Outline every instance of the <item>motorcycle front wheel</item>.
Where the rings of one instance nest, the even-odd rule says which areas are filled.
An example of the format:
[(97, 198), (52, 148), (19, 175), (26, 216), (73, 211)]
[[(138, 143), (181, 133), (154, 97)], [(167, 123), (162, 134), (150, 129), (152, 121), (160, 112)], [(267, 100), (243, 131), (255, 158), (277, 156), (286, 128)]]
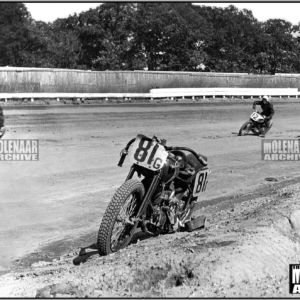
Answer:
[(238, 133), (239, 136), (243, 136), (247, 134), (251, 131), (252, 125), (252, 121), (249, 120), (243, 124), (239, 131), (239, 135)]
[(105, 212), (99, 229), (97, 242), (98, 250), (100, 256), (107, 255), (126, 247), (130, 243), (139, 222), (135, 218), (145, 193), (144, 186), (140, 181), (131, 179), (123, 183), (114, 195)]

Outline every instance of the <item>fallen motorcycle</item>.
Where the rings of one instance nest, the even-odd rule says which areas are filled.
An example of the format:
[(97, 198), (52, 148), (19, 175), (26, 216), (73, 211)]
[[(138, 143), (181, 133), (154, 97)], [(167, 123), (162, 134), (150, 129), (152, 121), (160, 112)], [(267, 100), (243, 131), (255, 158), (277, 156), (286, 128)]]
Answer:
[(196, 228), (192, 218), (193, 210), (197, 201), (205, 190), (208, 182), (208, 177), (211, 171), (207, 166), (207, 158), (191, 149), (186, 147), (166, 147), (166, 140), (160, 140), (156, 136), (152, 138), (139, 134), (136, 138), (132, 139), (121, 152), (121, 156), (118, 166), (122, 167), (124, 161), (127, 154), (133, 164), (130, 169), (125, 182), (118, 188), (107, 208), (102, 219), (98, 234), (97, 243), (99, 255), (107, 255), (124, 248), (129, 244), (137, 230), (153, 236), (160, 234), (182, 231), (190, 231)]
[(261, 115), (262, 114), (257, 111), (256, 111), (251, 114), (251, 115), (249, 120), (243, 124), (239, 131), (239, 136), (241, 136), (248, 135), (250, 132), (255, 135), (265, 134), (269, 131), (273, 124), (271, 120), (268, 125), (266, 121), (265, 123), (265, 116)]

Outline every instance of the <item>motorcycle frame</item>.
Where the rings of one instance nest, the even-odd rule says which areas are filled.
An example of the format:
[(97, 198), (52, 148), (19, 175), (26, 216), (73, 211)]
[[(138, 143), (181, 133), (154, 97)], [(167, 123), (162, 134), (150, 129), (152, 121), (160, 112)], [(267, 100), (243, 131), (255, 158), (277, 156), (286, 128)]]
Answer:
[[(158, 185), (161, 180), (162, 176), (162, 170), (158, 170), (160, 171), (155, 172), (150, 185), (144, 196), (141, 204), (136, 216), (136, 218), (142, 222), (142, 231), (147, 232), (148, 232), (145, 225), (146, 211), (146, 209), (150, 203), (152, 198), (153, 194), (157, 188)], [(139, 174), (135, 165), (132, 165), (130, 170), (127, 176), (126, 181), (131, 179), (136, 171)]]
[[(142, 223), (142, 231), (151, 234), (153, 234), (146, 229), (145, 219), (146, 217), (146, 210), (148, 206), (151, 202), (151, 199), (158, 185), (162, 178), (162, 173), (163, 173), (162, 169), (155, 172), (150, 185), (144, 196), (141, 204), (136, 216), (137, 220), (135, 225), (132, 229), (130, 235), (133, 235), (139, 221), (143, 222)], [(121, 157), (118, 164), (119, 167), (122, 167), (124, 161), (126, 156), (127, 156), (130, 145), (135, 141), (135, 137), (134, 139), (130, 140), (126, 146), (121, 153)], [(137, 165), (133, 164), (130, 169), (125, 181), (126, 181), (132, 178), (136, 171), (139, 178), (140, 177), (140, 173)], [(197, 153), (191, 149), (186, 147), (168, 147), (164, 145), (166, 150), (184, 150), (188, 151), (192, 153), (197, 157)], [(188, 204), (192, 199), (192, 193), (187, 202)], [(177, 176), (175, 175), (172, 179), (173, 179)], [(203, 167), (207, 169), (207, 166)], [(174, 169), (174, 175), (176, 172)]]
[(249, 119), (252, 123), (251, 127), (253, 127), (260, 131), (261, 133), (261, 128), (267, 128), (266, 124), (264, 123), (266, 122), (260, 122), (254, 121), (254, 120), (250, 118), (251, 119)]

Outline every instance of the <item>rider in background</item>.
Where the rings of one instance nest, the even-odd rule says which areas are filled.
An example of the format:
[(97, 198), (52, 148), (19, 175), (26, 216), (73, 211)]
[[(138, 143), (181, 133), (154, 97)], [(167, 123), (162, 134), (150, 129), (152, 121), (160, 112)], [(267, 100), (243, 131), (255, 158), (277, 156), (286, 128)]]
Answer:
[[(261, 116), (265, 116), (265, 121), (268, 129), (270, 127), (270, 123), (273, 115), (274, 115), (275, 112), (273, 106), (269, 101), (269, 97), (264, 95), (261, 101), (254, 101), (253, 104), (253, 109), (257, 108), (256, 107), (256, 105), (260, 105), (262, 110)], [(262, 136), (266, 135), (264, 134), (260, 135)]]

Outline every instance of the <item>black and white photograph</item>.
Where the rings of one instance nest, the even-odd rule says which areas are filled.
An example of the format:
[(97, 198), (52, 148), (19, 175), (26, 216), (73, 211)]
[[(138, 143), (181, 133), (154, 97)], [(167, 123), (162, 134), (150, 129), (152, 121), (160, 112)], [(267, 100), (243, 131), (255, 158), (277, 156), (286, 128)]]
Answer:
[(300, 2), (176, 2), (162, 1), (121, 2), (117, 1), (65, 2), (8, 2), (0, 3), (0, 298), (211, 298), (300, 298), (300, 6)]

